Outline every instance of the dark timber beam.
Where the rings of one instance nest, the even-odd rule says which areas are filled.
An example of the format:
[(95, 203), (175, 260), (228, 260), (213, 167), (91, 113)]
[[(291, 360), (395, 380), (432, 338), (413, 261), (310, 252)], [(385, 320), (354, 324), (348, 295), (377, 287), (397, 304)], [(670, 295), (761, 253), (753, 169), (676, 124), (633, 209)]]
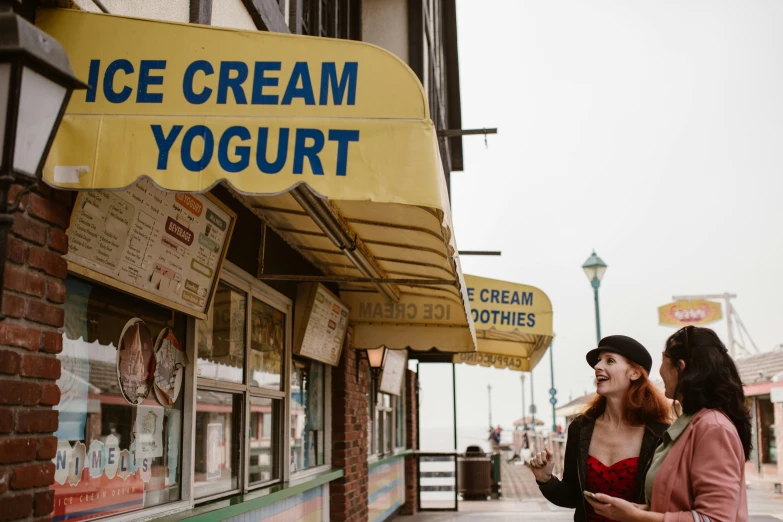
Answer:
[(211, 25), (212, 4), (212, 0), (190, 0), (190, 8), (189, 19), (190, 23), (193, 23), (205, 25)]
[(258, 29), (278, 33), (291, 33), (280, 5), (276, 0), (242, 0)]

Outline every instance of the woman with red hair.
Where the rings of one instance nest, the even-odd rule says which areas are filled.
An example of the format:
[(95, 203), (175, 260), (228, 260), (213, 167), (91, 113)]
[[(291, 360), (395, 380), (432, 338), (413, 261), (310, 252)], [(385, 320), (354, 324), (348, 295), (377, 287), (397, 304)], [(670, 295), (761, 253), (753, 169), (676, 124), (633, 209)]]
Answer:
[(624, 499), (634, 503), (645, 503), (644, 477), (663, 432), (667, 429), (670, 416), (670, 407), (664, 396), (648, 379), (653, 360), (644, 346), (628, 336), (616, 335), (601, 339), (598, 347), (588, 352), (586, 359), (595, 372), (597, 397), (582, 415), (576, 418), (568, 428), (563, 477), (562, 481), (552, 475), (554, 460), (548, 450), (535, 455), (530, 464), (542, 494), (551, 502), (559, 506), (575, 509), (574, 520), (580, 522), (602, 522), (608, 519), (596, 513), (586, 500), (584, 495), (600, 493)]

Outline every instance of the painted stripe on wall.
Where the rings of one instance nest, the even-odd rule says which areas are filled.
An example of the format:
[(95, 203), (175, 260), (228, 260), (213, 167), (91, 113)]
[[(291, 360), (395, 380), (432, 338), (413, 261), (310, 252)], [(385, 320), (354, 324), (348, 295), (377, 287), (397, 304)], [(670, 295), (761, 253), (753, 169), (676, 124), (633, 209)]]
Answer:
[(369, 477), (369, 514), (368, 518), (370, 522), (381, 522), (387, 519), (405, 502), (404, 459), (398, 459), (390, 463), (381, 465), (372, 470)]
[(227, 522), (323, 522), (323, 508), (322, 487), (317, 487), (281, 501), (250, 512), (227, 519)]

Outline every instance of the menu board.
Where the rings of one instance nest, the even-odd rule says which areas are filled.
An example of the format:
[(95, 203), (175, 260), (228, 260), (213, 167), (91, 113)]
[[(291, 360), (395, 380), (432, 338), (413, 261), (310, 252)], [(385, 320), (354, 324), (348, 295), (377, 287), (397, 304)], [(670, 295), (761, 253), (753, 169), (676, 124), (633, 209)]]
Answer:
[(69, 231), (69, 253), (65, 256), (72, 271), (195, 316), (205, 318), (237, 216), (212, 196), (169, 192), (158, 189), (149, 179), (143, 178), (123, 191), (86, 191), (79, 194), (72, 216)]
[(348, 325), (349, 309), (333, 294), (324, 286), (320, 284), (301, 284), (298, 291), (295, 313), (294, 353), (334, 366), (338, 366)]
[(380, 381), (380, 391), (388, 394), (400, 396), (401, 392), (401, 388), (407, 364), (407, 350), (395, 350), (387, 349), (385, 360)]

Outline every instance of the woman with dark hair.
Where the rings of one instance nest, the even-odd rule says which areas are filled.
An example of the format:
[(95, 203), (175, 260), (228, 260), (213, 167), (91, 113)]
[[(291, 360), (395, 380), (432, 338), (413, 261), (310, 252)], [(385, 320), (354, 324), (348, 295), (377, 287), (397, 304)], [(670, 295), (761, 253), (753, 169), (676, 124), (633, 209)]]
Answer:
[(689, 326), (678, 331), (667, 340), (660, 372), (664, 382), (667, 397), (679, 401), (683, 413), (664, 434), (663, 442), (657, 449), (645, 480), (646, 505), (637, 505), (613, 496), (596, 495), (597, 501), (588, 499), (598, 513), (612, 520), (624, 521), (657, 522), (747, 522), (748, 516), (744, 469), (752, 448), (750, 415), (745, 403), (742, 383), (735, 364), (715, 332), (709, 329)]
[(548, 450), (533, 456), (530, 465), (542, 493), (551, 502), (559, 506), (575, 509), (574, 521), (595, 522), (608, 520), (595, 512), (584, 499), (583, 492), (603, 493), (624, 498), (631, 502), (644, 502), (644, 477), (662, 433), (668, 426), (669, 406), (662, 394), (648, 379), (653, 361), (648, 351), (639, 343), (629, 337), (617, 335), (603, 338), (597, 347), (587, 354), (586, 359), (595, 372), (597, 397), (583, 414), (575, 419), (568, 428), (563, 477), (562, 481), (552, 475), (554, 460)]

